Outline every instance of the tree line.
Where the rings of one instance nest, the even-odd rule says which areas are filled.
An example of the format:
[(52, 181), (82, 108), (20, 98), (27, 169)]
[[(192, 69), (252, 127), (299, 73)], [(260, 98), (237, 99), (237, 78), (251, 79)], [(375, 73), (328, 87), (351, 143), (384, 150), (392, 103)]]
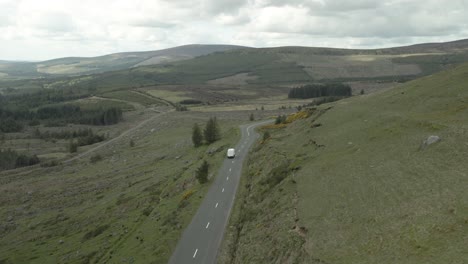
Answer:
[(44, 106), (35, 111), (14, 110), (6, 109), (0, 107), (0, 132), (8, 133), (15, 132), (20, 132), (23, 128), (24, 121), (29, 121), (29, 124), (34, 125), (39, 125), (41, 120), (62, 120), (68, 123), (95, 125), (111, 125), (120, 122), (123, 118), (123, 113), (121, 109), (116, 107), (107, 108), (89, 109), (85, 110), (80, 108), (80, 106), (68, 104), (62, 104), (58, 105)]
[[(37, 138), (47, 140), (51, 138), (58, 139), (70, 139), (74, 145), (76, 143), (76, 147), (81, 146), (89, 145), (100, 142), (106, 140), (106, 136), (104, 135), (95, 134), (92, 129), (88, 128), (89, 129), (82, 129), (71, 131), (49, 132), (50, 131), (41, 132), (37, 127), (33, 133), (34, 137)], [(72, 140), (77, 138), (76, 142)]]
[(86, 128), (70, 131), (71, 130), (51, 131), (47, 131), (43, 132), (38, 128), (36, 128), (33, 133), (33, 134), (35, 138), (44, 139), (54, 138), (57, 139), (68, 139), (80, 137), (84, 137), (93, 136), (95, 135), (92, 129), (88, 128), (86, 130)]
[(351, 96), (352, 94), (351, 87), (348, 85), (340, 83), (333, 83), (331, 84), (309, 84), (291, 89), (288, 94), (288, 98), (292, 99), (293, 98), (305, 99), (310, 98), (330, 96)]
[(13, 169), (21, 167), (30, 166), (36, 164), (40, 162), (39, 158), (35, 155), (33, 155), (21, 154), (13, 150), (9, 149), (5, 150), (0, 150), (0, 170), (6, 170)]
[(121, 108), (114, 107), (83, 110), (80, 106), (68, 104), (57, 105), (45, 106), (38, 109), (36, 114), (37, 118), (42, 119), (63, 119), (69, 123), (74, 123), (94, 125), (110, 125), (115, 124), (121, 121), (123, 114)]

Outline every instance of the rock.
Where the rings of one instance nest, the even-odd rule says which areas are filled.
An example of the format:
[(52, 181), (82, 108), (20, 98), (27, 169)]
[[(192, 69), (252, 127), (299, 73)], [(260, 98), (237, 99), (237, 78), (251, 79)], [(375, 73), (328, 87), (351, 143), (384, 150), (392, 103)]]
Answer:
[(64, 240), (59, 240), (59, 242), (58, 240), (59, 244), (63, 244), (64, 242)]
[(429, 136), (426, 140), (424, 140), (421, 146), (421, 149), (424, 149), (428, 146), (435, 143), (439, 142), (441, 140), (439, 136), (433, 135)]

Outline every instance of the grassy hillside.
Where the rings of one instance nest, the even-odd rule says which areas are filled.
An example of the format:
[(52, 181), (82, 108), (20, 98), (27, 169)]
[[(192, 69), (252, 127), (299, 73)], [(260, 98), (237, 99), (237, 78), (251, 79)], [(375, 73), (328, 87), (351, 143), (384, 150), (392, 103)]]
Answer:
[[(215, 174), (225, 156), (224, 150), (237, 142), (239, 135), (238, 124), (248, 118), (246, 113), (237, 116), (226, 113), (218, 113), (222, 136), (221, 140), (211, 145), (194, 148), (190, 139), (193, 122), (204, 123), (212, 114), (184, 112), (172, 112), (156, 117), (134, 132), (72, 163), (65, 163), (50, 167), (32, 167), (0, 172), (0, 263), (166, 263), (184, 228), (190, 221), (210, 184), (201, 185), (195, 180), (194, 173), (204, 159), (210, 162), (210, 177)], [(55, 147), (57, 152), (65, 152), (66, 141), (48, 142), (25, 138), (21, 141), (8, 137), (0, 142), (1, 147), (17, 148), (31, 144), (31, 152), (36, 152), (38, 144), (44, 148)], [(109, 132), (113, 137), (125, 127), (133, 127), (141, 121), (156, 114), (147, 112), (126, 117), (126, 122), (110, 128)], [(96, 145), (80, 147), (80, 154)], [(64, 153), (59, 158), (63, 161), (70, 154)]]
[[(465, 263), (468, 259), (468, 253), (465, 246), (468, 232), (467, 152), (468, 110), (468, 63), (456, 68), (410, 82), (385, 92), (355, 97), (313, 109), (305, 119), (306, 114), (296, 116), (297, 120), (281, 128), (270, 128), (271, 138), (259, 144), (251, 153), (230, 226), (220, 259), (220, 263)], [(442, 141), (423, 148), (421, 143), (431, 135), (438, 135)]]
[(186, 45), (167, 49), (154, 51), (136, 52), (127, 52), (111, 54), (97, 57), (73, 57), (61, 58), (39, 62), (14, 62), (0, 61), (0, 79), (21, 79), (43, 77), (54, 76), (90, 74), (125, 69), (145, 65), (151, 65), (189, 59), (206, 54), (244, 47), (240, 46), (230, 45)]

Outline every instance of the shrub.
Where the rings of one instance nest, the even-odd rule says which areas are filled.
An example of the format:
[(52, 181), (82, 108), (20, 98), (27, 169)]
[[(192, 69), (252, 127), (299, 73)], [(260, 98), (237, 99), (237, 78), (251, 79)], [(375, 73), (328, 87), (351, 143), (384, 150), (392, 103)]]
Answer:
[(179, 102), (181, 104), (202, 104), (203, 102), (199, 100), (191, 99), (186, 99)]
[(289, 170), (289, 162), (283, 162), (278, 166), (272, 169), (268, 176), (264, 178), (259, 182), (261, 183), (259, 184), (266, 185), (270, 188), (272, 188), (278, 184), (282, 181), (288, 176)]
[(85, 241), (95, 237), (101, 234), (110, 227), (108, 224), (107, 225), (103, 225), (99, 226), (92, 230), (88, 232), (83, 236), (82, 241)]
[(90, 161), (91, 163), (95, 163), (102, 160), (102, 156), (98, 154), (94, 154), (96, 155), (91, 156)]
[(72, 140), (70, 140), (69, 147), (69, 151), (70, 153), (74, 153), (77, 152), (78, 148), (78, 143), (76, 143)]

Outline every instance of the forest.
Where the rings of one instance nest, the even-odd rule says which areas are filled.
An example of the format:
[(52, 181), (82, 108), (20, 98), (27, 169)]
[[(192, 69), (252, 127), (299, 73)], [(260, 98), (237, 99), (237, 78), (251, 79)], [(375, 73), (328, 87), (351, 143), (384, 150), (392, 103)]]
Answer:
[(95, 125), (111, 125), (120, 122), (123, 118), (123, 114), (121, 109), (116, 107), (91, 109), (83, 109), (79, 106), (71, 104), (58, 104), (41, 107), (35, 111), (33, 110), (16, 109), (12, 110), (2, 108), (0, 105), (0, 132), (6, 133), (19, 132), (23, 129), (25, 123), (32, 125), (38, 125), (44, 122), (44, 121), (57, 120), (69, 123)]
[(304, 99), (320, 97), (333, 96), (351, 96), (352, 94), (351, 87), (348, 85), (340, 83), (333, 83), (329, 84), (309, 84), (294, 88), (291, 89), (288, 94), (288, 98), (292, 99), (293, 98)]

